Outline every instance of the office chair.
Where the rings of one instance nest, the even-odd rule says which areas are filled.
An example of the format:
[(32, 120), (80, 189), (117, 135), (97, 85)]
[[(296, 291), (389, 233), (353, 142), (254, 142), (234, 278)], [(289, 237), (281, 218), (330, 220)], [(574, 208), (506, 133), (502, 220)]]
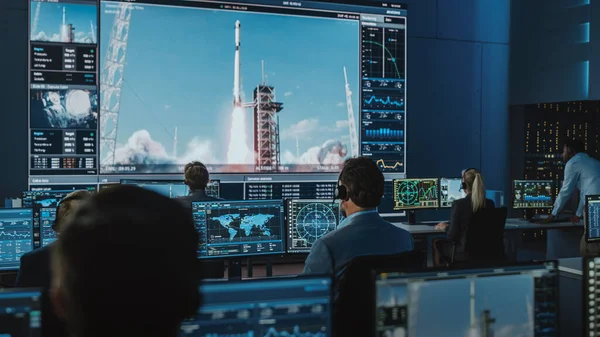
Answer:
[[(369, 337), (375, 333), (375, 290), (373, 280), (373, 270), (378, 269), (398, 269), (398, 271), (407, 270), (420, 270), (426, 268), (427, 254), (421, 251), (412, 251), (393, 255), (376, 255), (364, 256), (355, 258), (345, 265), (335, 274), (333, 287), (334, 291), (333, 314), (333, 326), (336, 336), (356, 336)], [(349, 319), (349, 317), (358, 317), (361, 319)]]
[(455, 256), (457, 244), (453, 245), (451, 260), (451, 264), (460, 263), (477, 263), (500, 262), (505, 260), (504, 234), (507, 215), (507, 207), (501, 207), (499, 208), (484, 208), (477, 212), (466, 230), (465, 249), (466, 257), (466, 261), (455, 261)]

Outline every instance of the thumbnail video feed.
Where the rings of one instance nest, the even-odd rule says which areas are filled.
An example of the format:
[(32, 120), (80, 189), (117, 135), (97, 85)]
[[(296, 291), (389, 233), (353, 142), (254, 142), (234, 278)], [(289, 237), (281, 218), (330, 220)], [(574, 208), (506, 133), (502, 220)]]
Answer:
[(37, 42), (53, 42), (64, 43), (95, 44), (97, 40), (97, 7), (93, 1), (89, 5), (83, 4), (32, 1), (30, 1), (30, 40)]
[[(229, 173), (272, 172), (338, 172), (344, 160), (352, 156), (350, 127), (359, 125), (355, 116), (350, 123), (346, 101), (346, 71), (354, 109), (358, 109), (359, 63), (359, 22), (310, 17), (290, 16), (245, 12), (231, 12), (198, 8), (103, 2), (101, 6), (101, 25), (100, 58), (102, 64), (101, 83), (121, 83), (119, 104), (105, 109), (104, 105), (115, 100), (112, 90), (101, 91), (102, 111), (102, 135), (106, 135), (101, 141), (101, 173), (181, 173), (184, 164), (193, 160), (203, 161), (211, 172)], [(117, 43), (114, 26), (123, 25), (123, 18), (130, 20), (122, 71), (115, 59), (112, 46)]]
[[(406, 284), (378, 284), (377, 293), (378, 318), (387, 320), (386, 309), (397, 308), (404, 317), (404, 323), (380, 332), (380, 336), (400, 336), (423, 337), (440, 336), (473, 337), (491, 336), (498, 337), (534, 337), (535, 320), (534, 281), (531, 275), (512, 275), (500, 277), (465, 278), (420, 282), (410, 282)], [(446, 299), (445, 305), (440, 305), (440, 299)]]
[(31, 129), (40, 128), (81, 129), (97, 129), (98, 117), (98, 96), (96, 90), (83, 90), (79, 89), (65, 90), (45, 90), (31, 89), (30, 114), (30, 125)]

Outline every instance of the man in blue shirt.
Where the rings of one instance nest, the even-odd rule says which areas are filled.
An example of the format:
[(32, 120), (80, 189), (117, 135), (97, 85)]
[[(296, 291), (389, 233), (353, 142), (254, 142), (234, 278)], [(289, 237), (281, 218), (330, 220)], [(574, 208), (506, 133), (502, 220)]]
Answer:
[[(579, 140), (570, 140), (565, 143), (562, 156), (565, 163), (564, 180), (562, 187), (555, 202), (553, 210), (549, 220), (558, 215), (570, 198), (576, 187), (580, 192), (578, 208), (572, 219), (572, 223), (578, 223), (582, 218), (586, 195), (596, 195), (600, 194), (600, 162), (585, 153), (585, 144)], [(582, 239), (580, 248), (583, 254), (589, 253), (592, 250), (600, 250), (597, 244), (592, 245), (585, 243), (585, 234)]]
[(340, 209), (345, 218), (335, 231), (329, 233), (315, 242), (305, 263), (304, 274), (332, 274), (338, 271), (355, 257), (373, 255), (391, 255), (413, 250), (413, 240), (409, 232), (394, 225), (382, 219), (376, 211), (384, 194), (384, 179), (383, 175), (377, 166), (370, 158), (360, 157), (347, 160), (339, 177), (336, 198), (340, 199)]

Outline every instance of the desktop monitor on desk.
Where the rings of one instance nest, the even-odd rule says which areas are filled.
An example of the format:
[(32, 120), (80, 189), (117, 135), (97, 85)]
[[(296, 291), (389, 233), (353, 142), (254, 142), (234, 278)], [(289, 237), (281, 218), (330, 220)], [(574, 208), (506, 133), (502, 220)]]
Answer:
[(439, 207), (439, 180), (436, 178), (424, 178), (420, 179), (393, 179), (394, 200), (393, 201), (394, 204), (393, 211), (408, 211), (408, 220), (409, 224), (415, 224), (415, 219), (414, 211), (421, 209), (434, 209)]
[(584, 220), (586, 231), (585, 235), (588, 242), (600, 241), (600, 195), (586, 195)]
[(18, 270), (20, 266), (20, 260), (23, 255), (33, 250), (34, 246), (33, 214), (32, 209), (16, 208), (0, 209), (0, 271)]
[(328, 277), (298, 277), (274, 279), (252, 280), (233, 282), (206, 282), (199, 287), (203, 302), (196, 316), (187, 319), (181, 324), (179, 337), (230, 336), (272, 336), (308, 336), (329, 337), (333, 335), (331, 330), (332, 308), (332, 280)]
[[(521, 265), (450, 270), (444, 269), (410, 273), (395, 271), (377, 271), (375, 283), (376, 295), (376, 336), (409, 336), (414, 337), (449, 336), (558, 336), (558, 295), (556, 262), (540, 262)], [(436, 324), (431, 324), (432, 317), (436, 318)], [(444, 305), (439, 304), (443, 297)]]
[(440, 208), (450, 208), (455, 200), (461, 199), (466, 197), (466, 193), (462, 188), (462, 178), (440, 178)]
[(553, 208), (553, 202), (552, 198), (554, 181), (550, 180), (513, 180), (513, 209), (520, 209), (543, 208)]
[(332, 231), (336, 229), (340, 222), (341, 217), (339, 203), (319, 199), (315, 200), (286, 200), (286, 204), (287, 238), (287, 253), (309, 253), (315, 241)]
[(200, 237), (198, 255), (200, 259), (219, 258), (239, 258), (259, 255), (278, 254), (285, 253), (284, 209), (283, 200), (246, 201), (224, 201), (192, 202), (192, 209), (195, 225)]

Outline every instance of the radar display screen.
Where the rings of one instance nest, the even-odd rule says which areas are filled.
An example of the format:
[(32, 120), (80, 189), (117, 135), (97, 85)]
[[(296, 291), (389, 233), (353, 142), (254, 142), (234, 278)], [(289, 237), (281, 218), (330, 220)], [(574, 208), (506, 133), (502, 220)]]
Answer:
[(437, 178), (428, 178), (426, 179), (397, 179), (393, 180), (394, 190), (394, 211), (406, 209), (414, 209), (435, 208), (439, 208), (439, 182)]
[(517, 209), (528, 208), (552, 208), (553, 206), (552, 198), (553, 182), (552, 180), (515, 180), (513, 184), (514, 195), (513, 204), (513, 208)]
[(192, 207), (194, 220), (196, 228), (200, 235), (200, 239), (198, 255), (202, 258), (245, 256), (284, 253), (283, 231), (284, 209), (282, 200), (271, 200), (269, 201), (227, 201), (193, 202)]
[(287, 239), (288, 243), (287, 248), (287, 253), (308, 253), (315, 241), (330, 232), (336, 229), (340, 220), (340, 213), (339, 204), (335, 202), (319, 200), (287, 200), (286, 207), (288, 227)]
[(440, 207), (445, 208), (451, 207), (453, 202), (456, 200), (464, 198), (467, 194), (461, 189), (462, 179), (460, 178), (440, 178)]

